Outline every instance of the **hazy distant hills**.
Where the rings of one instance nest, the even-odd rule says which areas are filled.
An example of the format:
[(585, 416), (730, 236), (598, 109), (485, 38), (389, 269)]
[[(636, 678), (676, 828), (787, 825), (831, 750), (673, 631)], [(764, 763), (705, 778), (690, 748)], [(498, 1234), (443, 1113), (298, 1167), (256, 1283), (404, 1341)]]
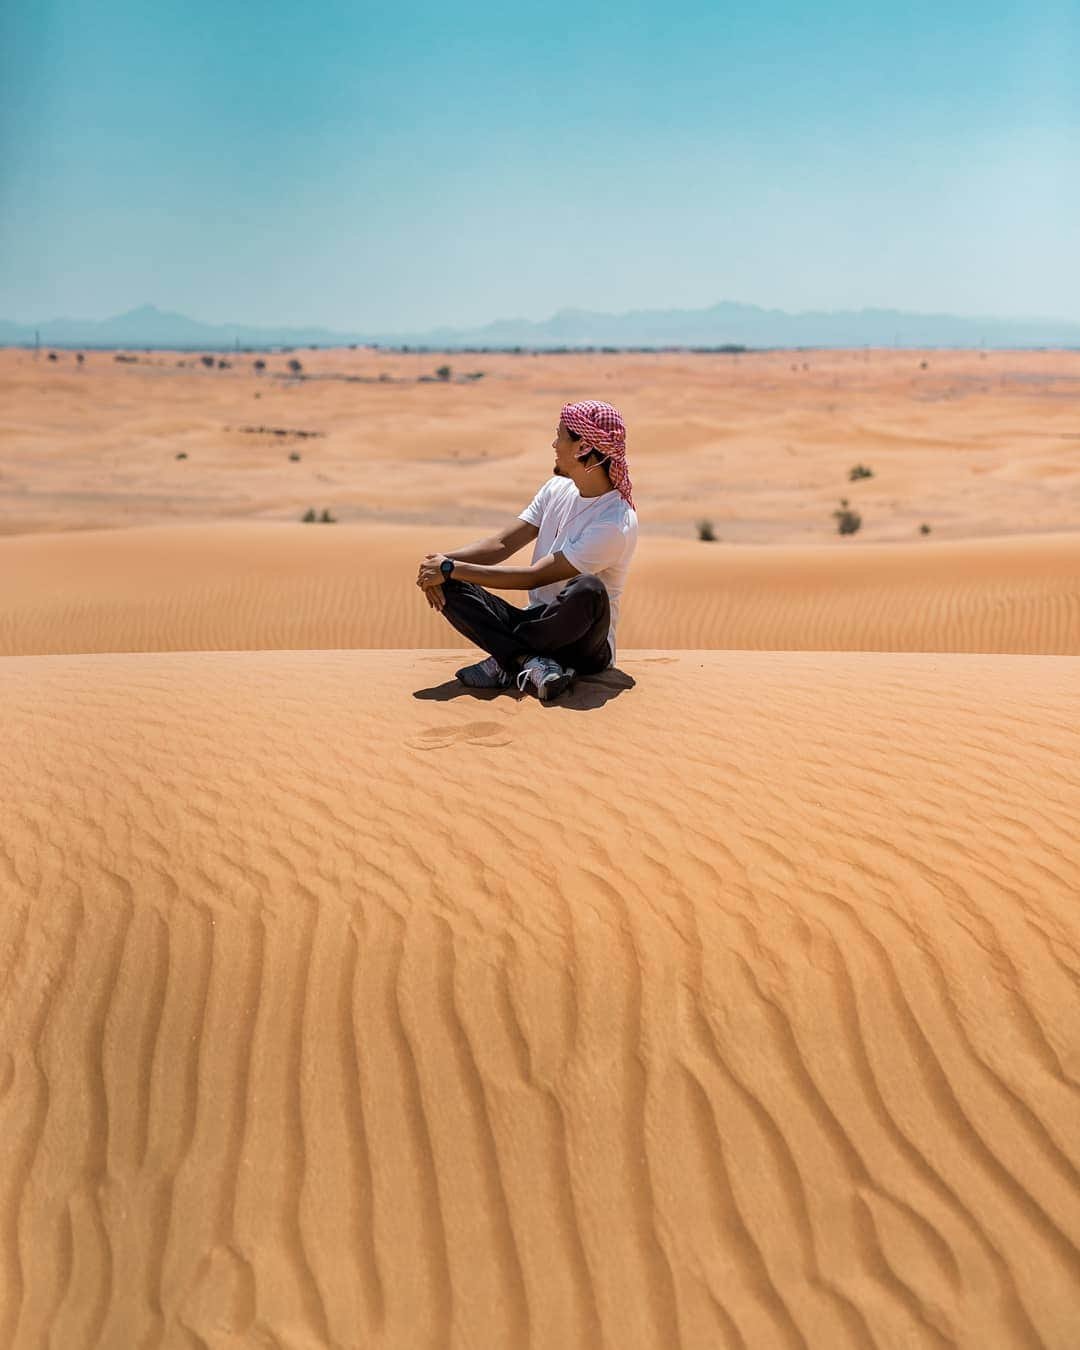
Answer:
[(957, 316), (878, 309), (792, 313), (727, 301), (701, 310), (638, 310), (617, 315), (567, 308), (540, 322), (504, 318), (473, 329), (437, 328), (421, 332), (339, 331), (315, 327), (291, 328), (204, 323), (148, 305), (103, 321), (58, 318), (31, 325), (0, 321), (0, 346), (34, 344), (36, 328), (42, 344), (60, 347), (124, 347), (219, 350), (236, 347), (337, 346), (352, 344), (425, 347), (440, 350), (468, 347), (680, 347), (736, 345), (751, 347), (1080, 347), (1080, 324), (1063, 320)]

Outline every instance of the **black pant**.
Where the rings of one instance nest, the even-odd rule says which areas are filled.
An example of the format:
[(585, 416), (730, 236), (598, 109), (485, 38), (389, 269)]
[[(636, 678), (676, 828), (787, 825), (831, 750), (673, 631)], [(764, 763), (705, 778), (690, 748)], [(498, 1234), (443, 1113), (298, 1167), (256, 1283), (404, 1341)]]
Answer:
[(445, 607), (441, 611), (454, 628), (496, 659), (509, 676), (514, 676), (521, 667), (517, 657), (544, 654), (583, 675), (595, 674), (609, 666), (612, 654), (607, 640), (610, 623), (609, 597), (604, 583), (597, 576), (583, 573), (573, 577), (551, 602), (521, 609), (476, 584), (451, 578), (443, 584)]

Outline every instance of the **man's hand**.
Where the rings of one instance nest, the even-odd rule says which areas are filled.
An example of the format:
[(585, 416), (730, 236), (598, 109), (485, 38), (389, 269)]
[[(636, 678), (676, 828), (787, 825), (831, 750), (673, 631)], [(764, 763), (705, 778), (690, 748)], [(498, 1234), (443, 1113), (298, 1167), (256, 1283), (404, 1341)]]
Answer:
[(440, 566), (446, 555), (430, 554), (425, 556), (418, 570), (417, 584), (424, 592), (430, 606), (439, 612), (445, 607), (445, 595), (443, 591), (443, 578)]
[(446, 560), (446, 555), (438, 554), (430, 554), (425, 556), (419, 568), (417, 582), (418, 586), (425, 588), (442, 585), (444, 580), (441, 570), (441, 563)]

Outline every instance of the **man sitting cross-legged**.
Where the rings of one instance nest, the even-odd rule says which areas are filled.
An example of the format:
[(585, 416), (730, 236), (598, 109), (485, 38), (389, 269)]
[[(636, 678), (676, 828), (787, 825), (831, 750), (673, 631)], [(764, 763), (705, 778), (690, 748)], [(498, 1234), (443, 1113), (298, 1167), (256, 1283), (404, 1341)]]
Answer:
[[(564, 406), (552, 445), (556, 458), (553, 474), (518, 518), (498, 534), (450, 554), (430, 554), (421, 562), (417, 582), (430, 602), (460, 632), (489, 654), (487, 659), (456, 672), (462, 682), (473, 687), (504, 688), (516, 680), (519, 691), (530, 686), (545, 703), (569, 688), (576, 674), (595, 674), (613, 664), (619, 603), (637, 540), (637, 521), (625, 452), (625, 427), (619, 413), (607, 402), (585, 401)], [(526, 568), (497, 566), (531, 540), (536, 540), (532, 565)], [(528, 590), (530, 605), (522, 610), (484, 588)]]

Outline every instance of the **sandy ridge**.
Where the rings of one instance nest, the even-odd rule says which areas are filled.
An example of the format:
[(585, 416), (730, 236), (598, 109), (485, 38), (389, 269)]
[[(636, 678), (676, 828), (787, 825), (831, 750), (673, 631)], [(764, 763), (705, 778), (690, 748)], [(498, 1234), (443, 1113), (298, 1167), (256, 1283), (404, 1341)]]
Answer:
[(1078, 1324), (1080, 872), (1080, 661), (1070, 657), (637, 651), (558, 707), (459, 691), (452, 651), (197, 653), (8, 658), (0, 666), (10, 790), (0, 807), (0, 1129), (0, 1343), (417, 1346), (1073, 1345)]
[[(446, 647), (469, 647), (421, 598), (414, 585), (418, 561), (430, 550), (450, 551), (477, 536), (461, 527), (236, 524), (163, 526), (0, 538), (0, 655), (111, 651)], [(832, 547), (743, 547), (644, 537), (639, 542), (620, 617), (619, 640), (622, 646), (777, 650), (960, 651), (1080, 655), (1080, 534), (1048, 534), (989, 539)], [(512, 603), (527, 604), (526, 592), (507, 593)], [(531, 547), (514, 559), (528, 564)]]

